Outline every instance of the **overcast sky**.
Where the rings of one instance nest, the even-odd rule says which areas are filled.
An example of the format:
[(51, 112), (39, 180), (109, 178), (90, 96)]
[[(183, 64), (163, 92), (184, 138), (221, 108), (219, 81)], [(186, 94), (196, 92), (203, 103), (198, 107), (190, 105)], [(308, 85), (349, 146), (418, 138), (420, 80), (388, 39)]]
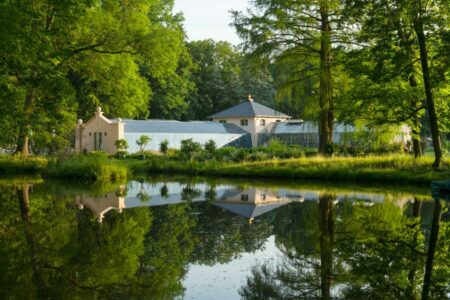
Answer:
[(185, 18), (184, 27), (187, 33), (189, 40), (195, 40), (212, 38), (217, 41), (224, 40), (236, 45), (240, 43), (240, 41), (233, 27), (229, 26), (231, 22), (231, 15), (229, 11), (232, 10), (245, 11), (248, 4), (248, 0), (175, 0), (175, 5), (174, 12), (183, 12)]

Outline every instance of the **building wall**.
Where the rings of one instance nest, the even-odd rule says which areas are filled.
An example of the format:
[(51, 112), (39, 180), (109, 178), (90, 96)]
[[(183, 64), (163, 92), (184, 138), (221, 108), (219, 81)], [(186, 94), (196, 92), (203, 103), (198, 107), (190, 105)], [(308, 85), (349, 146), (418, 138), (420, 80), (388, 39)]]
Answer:
[(168, 148), (179, 149), (181, 146), (181, 140), (190, 139), (203, 145), (211, 139), (215, 141), (217, 148), (228, 146), (246, 147), (248, 143), (248, 134), (237, 133), (235, 134), (227, 133), (229, 134), (221, 134), (217, 133), (213, 134), (203, 133), (145, 133), (147, 132), (140, 133), (132, 132), (134, 133), (125, 132), (123, 137), (127, 140), (129, 147), (127, 152), (132, 153), (139, 152), (139, 148), (136, 143), (141, 135), (145, 135), (150, 136), (151, 140), (144, 150), (160, 151), (159, 150), (160, 145), (163, 140), (169, 141)]
[(94, 140), (96, 132), (102, 134), (102, 142), (100, 150), (112, 154), (116, 152), (115, 142), (116, 140), (124, 138), (123, 133), (123, 128), (124, 124), (121, 122), (114, 122), (110, 120), (103, 116), (102, 110), (97, 110), (95, 116), (87, 122), (85, 123), (78, 124), (77, 133), (76, 135), (77, 139), (76, 144), (77, 148), (77, 152), (83, 152), (85, 151), (90, 152), (95, 150), (95, 142)]
[[(279, 120), (282, 122), (288, 119), (285, 117), (227, 117), (225, 118), (213, 118), (212, 120), (215, 122), (225, 121), (228, 123), (234, 124), (250, 133), (252, 142), (252, 147), (256, 147), (259, 143), (258, 138), (260, 133), (269, 126)], [(248, 126), (241, 126), (241, 120), (245, 120), (244, 119), (248, 120)], [(265, 126), (261, 125), (261, 120), (265, 120)]]

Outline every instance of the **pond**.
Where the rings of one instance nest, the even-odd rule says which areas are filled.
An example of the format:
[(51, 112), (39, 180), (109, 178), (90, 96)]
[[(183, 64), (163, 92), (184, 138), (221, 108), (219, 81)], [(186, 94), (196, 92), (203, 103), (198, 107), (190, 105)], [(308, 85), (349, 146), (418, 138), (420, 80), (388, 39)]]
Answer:
[(311, 183), (169, 177), (136, 179), (122, 184), (87, 185), (82, 183), (33, 180), (4, 180), (0, 182), (0, 299), (241, 299), (274, 299), (331, 298), (354, 299), (448, 299), (450, 294), (450, 219), (448, 202), (431, 199), (429, 189), (412, 187), (356, 186), (325, 183)]

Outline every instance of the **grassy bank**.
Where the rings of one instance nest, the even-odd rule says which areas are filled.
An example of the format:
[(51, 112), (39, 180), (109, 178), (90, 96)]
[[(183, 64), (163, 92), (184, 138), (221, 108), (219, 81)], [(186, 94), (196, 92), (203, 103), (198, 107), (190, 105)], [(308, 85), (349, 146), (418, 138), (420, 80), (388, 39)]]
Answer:
[(40, 157), (35, 157), (25, 158), (18, 156), (4, 156), (0, 156), (0, 176), (9, 176), (25, 174), (26, 175), (33, 175), (40, 174), (47, 168), (48, 164), (48, 159)]
[(281, 160), (273, 160), (254, 162), (245, 162), (237, 164), (210, 161), (206, 162), (186, 162), (166, 160), (159, 158), (153, 158), (146, 161), (132, 163), (128, 166), (136, 173), (144, 172), (148, 173), (179, 174), (212, 176), (263, 178), (278, 178), (356, 182), (370, 182), (409, 184), (429, 184), (433, 180), (450, 179), (450, 171), (446, 165), (439, 173), (431, 169), (432, 158), (427, 157), (416, 160), (409, 156), (396, 155), (391, 156), (347, 157), (326, 158), (320, 157), (315, 157)]
[(67, 179), (87, 180), (98, 181), (114, 181), (127, 178), (129, 174), (129, 169), (122, 164), (117, 163), (115, 159), (110, 159), (104, 155), (76, 155), (61, 159), (52, 159), (49, 164), (47, 169), (43, 171), (42, 175), (46, 178)]
[(446, 165), (438, 173), (431, 168), (433, 157), (424, 157), (416, 160), (410, 156), (404, 155), (326, 158), (320, 157), (307, 157), (291, 159), (276, 159), (251, 162), (220, 162), (215, 160), (197, 161), (186, 161), (158, 156), (151, 156), (144, 160), (110, 158), (103, 154), (91, 154), (89, 155), (75, 155), (62, 158), (32, 158), (26, 159), (15, 157), (0, 157), (0, 175), (23, 174), (21, 175), (40, 174), (46, 178), (70, 179), (98, 181), (113, 181), (126, 178), (134, 174), (170, 174), (251, 178), (299, 179), (339, 182), (371, 183), (411, 184), (429, 185), (432, 180), (450, 179), (450, 168)]

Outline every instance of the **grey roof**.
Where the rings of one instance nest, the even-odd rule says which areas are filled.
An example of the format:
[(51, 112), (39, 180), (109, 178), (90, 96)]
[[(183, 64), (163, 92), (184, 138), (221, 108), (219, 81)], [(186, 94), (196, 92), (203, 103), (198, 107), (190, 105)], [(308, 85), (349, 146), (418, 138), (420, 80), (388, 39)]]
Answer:
[(238, 214), (247, 218), (253, 218), (259, 216), (277, 208), (288, 203), (286, 202), (282, 203), (268, 204), (257, 205), (253, 204), (246, 204), (230, 203), (218, 202), (213, 204), (218, 207), (223, 208), (236, 214)]
[(236, 125), (232, 124), (224, 124), (216, 122), (206, 121), (196, 121), (186, 122), (171, 120), (132, 120), (126, 119), (121, 121), (124, 122), (124, 129), (125, 133), (175, 133), (196, 133), (219, 134), (246, 134), (247, 132)]
[(212, 115), (208, 117), (210, 118), (233, 117), (274, 117), (291, 118), (287, 115), (268, 107), (258, 103), (254, 101), (248, 101), (248, 100), (239, 104), (227, 109)]
[[(317, 122), (310, 121), (294, 120), (290, 120), (292, 121), (275, 123), (270, 132), (272, 134), (308, 133), (318, 133), (319, 131)], [(335, 133), (350, 132), (354, 132), (354, 127), (350, 125), (346, 125), (341, 123), (335, 123), (334, 125), (333, 132)]]

